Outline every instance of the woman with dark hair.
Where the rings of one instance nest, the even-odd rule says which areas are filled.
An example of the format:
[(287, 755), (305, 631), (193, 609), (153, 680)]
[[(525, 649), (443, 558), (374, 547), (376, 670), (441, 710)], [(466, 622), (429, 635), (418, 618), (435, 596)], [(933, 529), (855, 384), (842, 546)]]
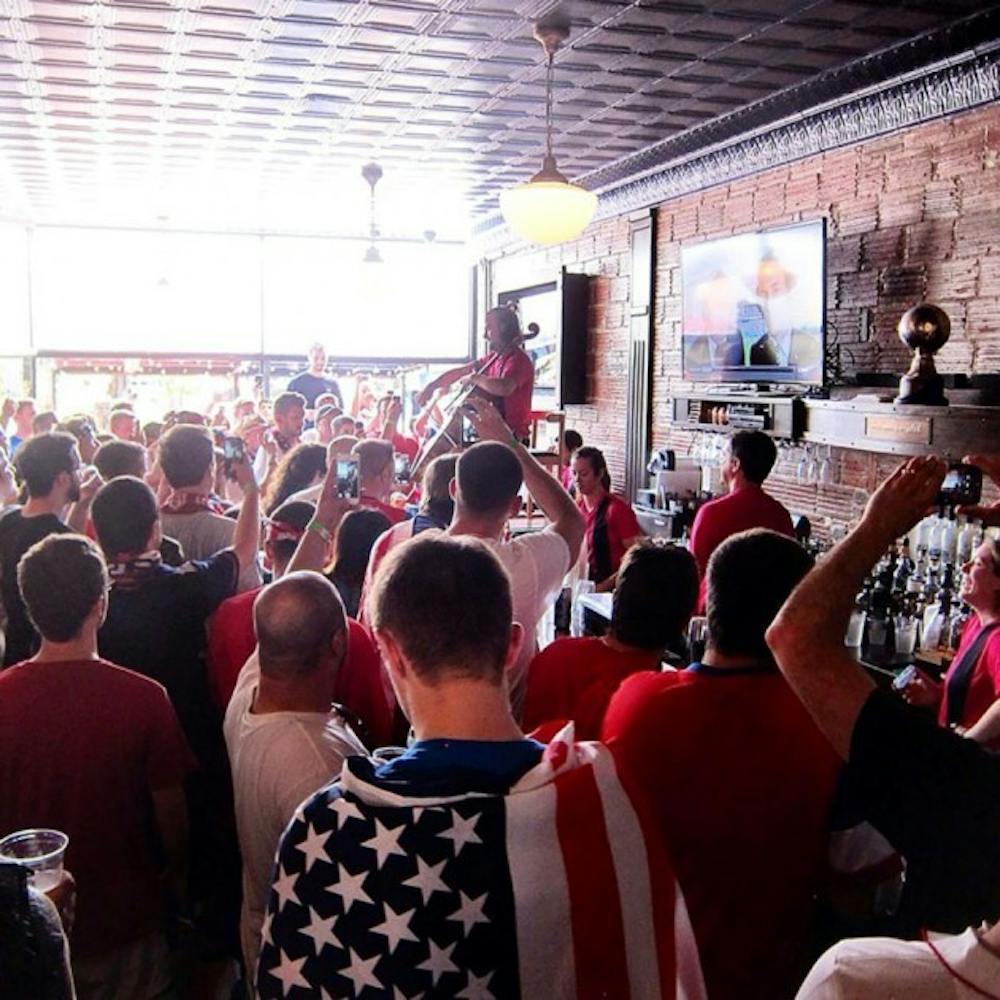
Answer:
[(595, 591), (602, 592), (614, 590), (618, 568), (625, 553), (644, 534), (635, 516), (628, 504), (610, 492), (611, 480), (603, 453), (595, 447), (585, 446), (577, 449), (573, 457), (572, 468), (578, 503), (586, 519), (585, 543), (588, 563), (588, 578), (595, 582)]
[(322, 444), (305, 444), (295, 446), (283, 457), (272, 478), (263, 505), (264, 514), (268, 517), (289, 497), (316, 484), (321, 483), (326, 472), (326, 449)]
[(326, 575), (339, 592), (349, 617), (356, 618), (371, 552), (376, 541), (390, 526), (388, 519), (380, 512), (368, 509), (356, 509), (345, 515), (337, 527), (334, 544), (334, 560)]
[[(921, 672), (904, 689), (903, 696), (909, 703), (936, 709), (940, 725), (969, 730), (1000, 697), (1000, 545), (992, 538), (979, 546), (962, 568), (960, 597), (974, 612), (966, 625), (954, 660), (940, 683)], [(983, 737), (978, 730), (972, 735), (992, 745), (1000, 734)]]

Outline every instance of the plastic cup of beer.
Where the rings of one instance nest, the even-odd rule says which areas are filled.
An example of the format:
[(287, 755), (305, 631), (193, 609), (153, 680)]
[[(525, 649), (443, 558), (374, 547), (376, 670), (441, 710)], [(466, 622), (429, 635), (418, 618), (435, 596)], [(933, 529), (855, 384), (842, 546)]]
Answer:
[(862, 644), (866, 619), (865, 612), (856, 610), (852, 612), (845, 637), (844, 644), (848, 647), (860, 647)]
[(20, 864), (29, 870), (32, 885), (40, 892), (45, 892), (59, 884), (62, 875), (64, 854), (69, 841), (67, 835), (59, 831), (50, 829), (27, 829), (10, 834), (0, 841), (0, 860)]

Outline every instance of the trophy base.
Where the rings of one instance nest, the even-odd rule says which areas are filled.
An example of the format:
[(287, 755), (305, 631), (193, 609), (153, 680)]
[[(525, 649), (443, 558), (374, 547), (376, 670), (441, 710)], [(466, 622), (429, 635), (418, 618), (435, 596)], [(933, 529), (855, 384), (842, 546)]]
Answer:
[(936, 374), (915, 376), (905, 375), (900, 379), (900, 391), (894, 402), (900, 404), (943, 406), (948, 406), (949, 402), (944, 392), (944, 380), (942, 376)]

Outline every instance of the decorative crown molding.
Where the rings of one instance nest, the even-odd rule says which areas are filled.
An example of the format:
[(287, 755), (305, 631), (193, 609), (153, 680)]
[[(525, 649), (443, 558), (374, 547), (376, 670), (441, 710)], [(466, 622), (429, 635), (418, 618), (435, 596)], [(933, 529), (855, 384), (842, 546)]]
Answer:
[[(962, 54), (854, 92), (839, 99), (787, 115), (784, 119), (724, 139), (717, 136), (737, 124), (748, 125), (762, 114), (757, 106), (653, 146), (579, 180), (600, 193), (595, 221), (660, 204), (664, 201), (844, 146), (854, 144), (995, 101), (1000, 97), (1000, 44), (993, 42)], [(473, 238), (483, 258), (496, 256), (517, 242), (498, 214), (483, 220), (473, 228)]]

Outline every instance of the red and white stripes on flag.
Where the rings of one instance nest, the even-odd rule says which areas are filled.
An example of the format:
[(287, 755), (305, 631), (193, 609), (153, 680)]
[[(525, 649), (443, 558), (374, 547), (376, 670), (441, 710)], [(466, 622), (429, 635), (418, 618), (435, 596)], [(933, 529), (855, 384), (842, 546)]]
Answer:
[(661, 846), (647, 835), (639, 815), (621, 783), (609, 750), (597, 743), (573, 743), (572, 725), (565, 728), (550, 742), (540, 765), (525, 775), (506, 796), (506, 844), (516, 912), (521, 990), (523, 997), (634, 998), (670, 998), (694, 1000), (706, 996), (695, 941), (680, 889)]

